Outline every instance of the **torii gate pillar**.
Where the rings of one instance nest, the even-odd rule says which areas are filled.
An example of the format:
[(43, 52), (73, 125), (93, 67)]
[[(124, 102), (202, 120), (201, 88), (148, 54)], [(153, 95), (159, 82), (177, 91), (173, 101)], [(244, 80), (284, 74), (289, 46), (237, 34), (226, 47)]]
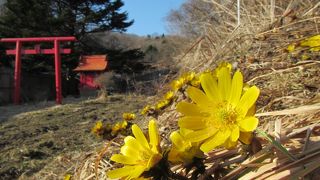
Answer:
[[(15, 60), (14, 83), (14, 95), (13, 99), (15, 104), (19, 104), (20, 100), (20, 93), (21, 73), (21, 55), (26, 54), (54, 54), (55, 66), (55, 73), (56, 95), (56, 103), (61, 105), (62, 101), (62, 97), (61, 74), (61, 54), (70, 54), (72, 49), (60, 49), (60, 41), (74, 41), (77, 39), (74, 37), (40, 37), (38, 38), (4, 38), (0, 39), (0, 42), (5, 42), (16, 43), (16, 48), (12, 50), (7, 50), (6, 53), (8, 55), (15, 55)], [(41, 42), (53, 42), (55, 46), (51, 49), (40, 49), (40, 45), (35, 45), (35, 49), (22, 49), (22, 42), (34, 42), (38, 43)]]
[(14, 98), (13, 96), (14, 102), (15, 104), (19, 104), (20, 98), (20, 94), (21, 76), (21, 43), (20, 41), (16, 41), (16, 45), (15, 60), (14, 80)]
[(59, 49), (60, 49), (59, 45), (59, 41), (58, 40), (54, 40), (54, 44), (55, 66), (55, 74), (56, 92), (56, 102), (57, 104), (61, 104), (62, 102), (62, 94), (61, 77), (61, 60), (60, 53)]

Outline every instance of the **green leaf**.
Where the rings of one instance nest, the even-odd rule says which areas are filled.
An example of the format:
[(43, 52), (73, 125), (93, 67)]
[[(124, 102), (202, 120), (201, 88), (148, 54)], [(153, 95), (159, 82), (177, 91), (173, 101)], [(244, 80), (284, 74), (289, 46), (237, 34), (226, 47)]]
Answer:
[(287, 157), (293, 161), (297, 160), (296, 159), (284, 146), (277, 141), (275, 140), (269, 135), (265, 132), (261, 130), (257, 129), (256, 130), (258, 133), (260, 135), (270, 142), (271, 144), (281, 152), (287, 156)]

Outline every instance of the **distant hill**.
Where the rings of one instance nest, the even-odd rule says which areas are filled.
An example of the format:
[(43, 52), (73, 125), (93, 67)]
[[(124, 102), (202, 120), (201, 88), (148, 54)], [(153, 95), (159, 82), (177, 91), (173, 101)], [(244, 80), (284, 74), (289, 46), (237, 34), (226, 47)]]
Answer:
[[(99, 83), (104, 85), (107, 89), (110, 88), (118, 92), (123, 92), (134, 91), (140, 93), (152, 95), (156, 93), (165, 82), (174, 74), (178, 71), (177, 64), (175, 57), (180, 54), (184, 45), (184, 39), (178, 36), (167, 36), (163, 35), (157, 36), (139, 36), (132, 34), (113, 32), (102, 32), (98, 33), (93, 33), (79, 40), (89, 49), (86, 52), (93, 54), (99, 54), (103, 53), (109, 55), (109, 71), (98, 78)], [(111, 76), (113, 81), (108, 80)]]
[(167, 36), (163, 35), (157, 36), (139, 36), (132, 34), (121, 33), (115, 32), (101, 32), (97, 33), (93, 33), (86, 37), (82, 41), (88, 46), (101, 50), (105, 49), (124, 52), (137, 49), (144, 53), (144, 57), (137, 60), (145, 64), (147, 64), (153, 67), (170, 67), (175, 66), (174, 57), (181, 52), (181, 47), (184, 41), (183, 37), (175, 36)]

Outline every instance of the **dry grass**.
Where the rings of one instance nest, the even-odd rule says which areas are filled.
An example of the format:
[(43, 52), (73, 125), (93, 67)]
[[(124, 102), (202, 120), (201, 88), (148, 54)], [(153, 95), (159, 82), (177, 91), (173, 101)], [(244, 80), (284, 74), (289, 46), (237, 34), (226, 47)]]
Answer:
[[(235, 4), (230, 3), (223, 5), (214, 0), (205, 0), (213, 4), (214, 10), (221, 13), (221, 25), (202, 24), (207, 33), (195, 40), (187, 51), (179, 57), (180, 66), (184, 67), (181, 72), (190, 70), (198, 72), (215, 67), (222, 59), (232, 63), (243, 72), (248, 83), (257, 85), (262, 91), (257, 106), (257, 115), (260, 120), (259, 129), (264, 130), (285, 147), (291, 156), (283, 152), (274, 144), (266, 140), (264, 136), (257, 135), (254, 143), (248, 147), (239, 146), (233, 150), (218, 149), (210, 153), (205, 161), (207, 170), (199, 179), (207, 179), (212, 176), (216, 179), (230, 179), (234, 178), (249, 179), (275, 179), (304, 178), (319, 179), (320, 141), (320, 71), (319, 52), (310, 52), (306, 49), (300, 49), (291, 54), (286, 51), (287, 45), (319, 33), (320, 21), (320, 3), (312, 0), (302, 1), (276, 1), (275, 5), (271, 6), (269, 1), (242, 1), (242, 10), (241, 25), (237, 26)], [(94, 155), (87, 159), (75, 175), (79, 179), (105, 178), (105, 172), (113, 166), (109, 160), (110, 155), (118, 150), (121, 141), (117, 139), (110, 144), (107, 154)], [(172, 104), (158, 119), (163, 136), (167, 138), (169, 134), (176, 126), (176, 122), (179, 115), (174, 111), (176, 104)], [(303, 54), (307, 54), (310, 58), (306, 61), (300, 60)], [(175, 169), (176, 173), (183, 173), (184, 169), (180, 167)], [(257, 149), (260, 143), (263, 149), (257, 152)]]
[(127, 111), (137, 113), (137, 109), (140, 109), (146, 101), (146, 96), (132, 96), (117, 94), (108, 96), (108, 101), (100, 101), (100, 99), (90, 99), (84, 98), (80, 99), (68, 98), (64, 99), (64, 105), (56, 105), (55, 102), (44, 102), (37, 104), (31, 104), (4, 106), (0, 106), (0, 179), (62, 179), (66, 173), (74, 174), (75, 170), (81, 167), (83, 161), (99, 152), (104, 141), (90, 133), (90, 130), (97, 121), (101, 120), (105, 123), (114, 123), (122, 120), (122, 113)]
[(270, 64), (263, 64), (268, 63), (283, 62), (289, 60), (283, 55), (283, 50), (289, 43), (297, 41), (313, 34), (319, 33), (319, 5), (314, 1), (283, 1), (277, 2), (275, 16), (277, 21), (271, 22), (270, 17), (270, 0), (256, 1), (242, 1), (241, 10), (241, 22), (240, 26), (237, 25), (236, 16), (236, 3), (228, 3), (224, 5), (220, 5), (214, 0), (205, 0), (212, 9), (212, 11), (217, 12), (220, 19), (218, 24), (203, 23), (204, 35), (195, 40), (194, 44), (190, 50), (180, 58), (181, 67), (185, 67), (185, 70), (192, 70), (201, 71), (215, 66), (219, 61), (224, 60), (232, 62), (247, 63), (257, 62), (270, 68)]

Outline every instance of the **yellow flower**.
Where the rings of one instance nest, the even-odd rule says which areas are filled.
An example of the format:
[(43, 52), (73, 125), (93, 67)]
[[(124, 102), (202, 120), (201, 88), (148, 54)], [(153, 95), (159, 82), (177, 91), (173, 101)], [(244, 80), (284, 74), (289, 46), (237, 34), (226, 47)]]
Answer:
[(193, 80), (190, 81), (190, 84), (195, 87), (200, 87), (200, 79), (197, 75)]
[(293, 52), (295, 50), (296, 46), (296, 45), (297, 44), (294, 43), (290, 44), (287, 48), (288, 53), (289, 52)]
[(72, 176), (71, 174), (67, 174), (64, 176), (64, 180), (70, 180)]
[(170, 101), (166, 100), (161, 100), (163, 101), (158, 102), (155, 107), (155, 110), (161, 110), (169, 104), (170, 104)]
[(97, 121), (95, 125), (91, 130), (92, 133), (98, 135), (96, 136), (101, 136), (103, 134), (104, 130), (102, 121), (98, 121), (98, 123)]
[(132, 127), (132, 132), (134, 136), (127, 136), (124, 140), (125, 144), (120, 148), (120, 154), (116, 154), (111, 157), (111, 160), (125, 165), (123, 167), (107, 172), (108, 177), (112, 179), (117, 178), (133, 179), (140, 177), (143, 172), (149, 170), (157, 164), (162, 158), (160, 147), (160, 137), (157, 128), (156, 122), (152, 119), (149, 123), (149, 143), (140, 128), (134, 124)]
[(112, 135), (116, 135), (117, 133), (121, 128), (121, 124), (119, 122), (115, 124), (112, 128), (111, 133)]
[(174, 80), (171, 82), (171, 86), (174, 91), (177, 91), (181, 89), (185, 83), (186, 82), (184, 78), (183, 77), (179, 77), (181, 78)]
[(141, 115), (145, 115), (152, 109), (150, 105), (146, 105), (143, 109), (142, 108)]
[(298, 43), (294, 43), (290, 44), (287, 48), (287, 51), (290, 52), (294, 51), (296, 48), (297, 47), (309, 47), (311, 52), (312, 51), (315, 52), (320, 51), (320, 35), (317, 35), (310, 37), (303, 40)]
[(128, 124), (126, 120), (125, 120), (121, 122), (118, 122), (112, 127), (111, 132), (112, 135), (116, 135), (119, 131), (125, 129), (126, 128)]
[(186, 90), (188, 95), (194, 103), (180, 102), (177, 106), (177, 110), (184, 115), (184, 116), (179, 119), (178, 123), (181, 129), (182, 128), (193, 130), (194, 131), (186, 135), (186, 139), (192, 142), (202, 142), (200, 149), (204, 152), (208, 152), (219, 146), (223, 145), (227, 148), (232, 148), (237, 144), (237, 140), (248, 143), (253, 131), (257, 128), (258, 120), (251, 111), (259, 95), (259, 89), (255, 86), (251, 87), (243, 93), (243, 76), (238, 70), (231, 79), (231, 69), (227, 67), (222, 67), (219, 71), (218, 78), (214, 78), (212, 74), (206, 72), (200, 79), (204, 92), (194, 87), (190, 87)]
[(121, 127), (123, 129), (125, 129), (128, 125), (128, 123), (125, 119), (123, 122), (122, 120)]
[(230, 63), (226, 62), (221, 62), (218, 66), (213, 72), (213, 76), (215, 77), (219, 77), (221, 74), (220, 73), (222, 69), (227, 68), (230, 72), (232, 68), (232, 65)]
[(123, 119), (127, 121), (134, 120), (136, 117), (137, 116), (133, 113), (123, 113), (122, 118), (123, 116)]
[(174, 98), (174, 92), (173, 91), (169, 91), (164, 95), (164, 99), (170, 101)]
[(310, 51), (320, 51), (320, 34), (318, 35), (316, 35), (308, 38), (300, 42), (300, 46), (305, 47), (310, 47)]
[(189, 132), (191, 132), (190, 130), (184, 129), (180, 129), (180, 131), (175, 131), (171, 133), (170, 138), (173, 144), (168, 155), (168, 160), (173, 163), (177, 163), (182, 162), (186, 165), (192, 163), (194, 157), (198, 157), (199, 158), (203, 157), (203, 153), (200, 151), (199, 147), (199, 143), (193, 143), (185, 139), (185, 135)]
[(187, 73), (183, 75), (182, 74), (182, 78), (184, 78), (186, 82), (190, 82), (191, 81), (196, 77), (196, 73), (194, 72), (189, 72)]

